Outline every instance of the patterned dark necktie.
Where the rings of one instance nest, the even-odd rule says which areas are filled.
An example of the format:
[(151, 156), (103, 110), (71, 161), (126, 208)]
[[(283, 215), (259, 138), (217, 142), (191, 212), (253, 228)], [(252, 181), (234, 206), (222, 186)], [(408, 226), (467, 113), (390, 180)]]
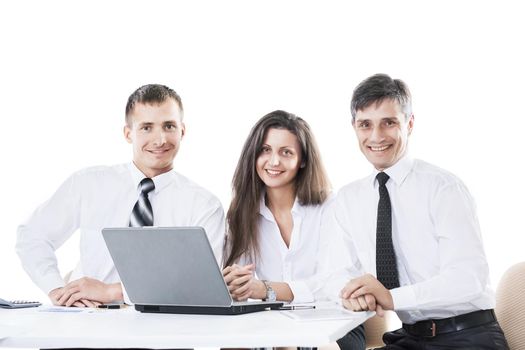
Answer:
[(378, 204), (376, 235), (376, 266), (377, 278), (387, 289), (391, 289), (399, 287), (399, 282), (396, 258), (392, 240), (392, 223), (391, 204), (389, 194), (386, 185), (389, 177), (385, 172), (381, 172), (376, 175), (379, 185), (379, 194), (380, 196)]
[(144, 178), (140, 183), (140, 190), (141, 192), (137, 201), (132, 211), (130, 218), (129, 226), (132, 227), (153, 226), (153, 214), (151, 204), (148, 198), (148, 194), (155, 188), (154, 182), (149, 178)]

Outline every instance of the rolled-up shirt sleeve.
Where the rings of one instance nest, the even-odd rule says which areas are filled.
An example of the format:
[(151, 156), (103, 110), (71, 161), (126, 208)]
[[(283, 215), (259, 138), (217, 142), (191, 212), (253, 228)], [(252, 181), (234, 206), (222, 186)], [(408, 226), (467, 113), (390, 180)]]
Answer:
[(58, 189), (49, 200), (39, 206), (27, 220), (18, 227), (17, 235), (16, 250), (23, 267), (35, 284), (46, 294), (55, 289), (63, 286), (64, 282), (57, 267), (56, 251), (79, 227), (81, 202), (78, 175), (73, 173)]
[(307, 303), (315, 301), (313, 294), (305, 281), (287, 281), (285, 280), (292, 292), (294, 297), (293, 302), (296, 303)]
[(475, 299), (484, 292), (489, 281), (489, 272), (487, 262), (482, 243), (480, 229), (474, 206), (474, 202), (465, 186), (459, 181), (439, 188), (432, 201), (431, 208), (431, 213), (437, 235), (439, 252), (439, 273), (428, 280), (391, 290), (395, 310), (432, 309), (445, 308), (450, 305), (466, 303)]

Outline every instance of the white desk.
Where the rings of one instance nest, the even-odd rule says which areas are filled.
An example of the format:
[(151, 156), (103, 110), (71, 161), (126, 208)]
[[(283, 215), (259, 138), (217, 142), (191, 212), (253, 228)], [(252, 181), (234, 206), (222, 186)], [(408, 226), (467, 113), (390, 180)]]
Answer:
[(137, 312), (131, 307), (119, 310), (87, 309), (81, 312), (41, 312), (46, 307), (12, 310), (0, 309), (0, 347), (56, 348), (78, 347), (99, 348), (103, 347), (115, 348), (124, 347), (147, 348), (235, 347), (309, 346), (318, 346), (325, 345), (338, 339), (373, 315), (373, 313), (355, 313), (345, 320), (299, 321), (286, 316), (279, 311), (267, 311), (235, 316), (182, 315), (164, 314), (146, 314)]

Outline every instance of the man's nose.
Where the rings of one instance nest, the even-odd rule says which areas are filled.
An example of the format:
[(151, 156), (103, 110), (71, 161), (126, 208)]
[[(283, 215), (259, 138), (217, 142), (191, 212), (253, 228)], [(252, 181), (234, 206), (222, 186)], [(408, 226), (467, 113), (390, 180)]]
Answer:
[(374, 142), (375, 143), (379, 143), (384, 140), (384, 135), (382, 129), (378, 126), (372, 127), (372, 128), (370, 136), (370, 141)]
[(164, 145), (166, 142), (166, 135), (164, 131), (160, 131), (156, 133), (154, 141), (154, 145), (158, 147)]

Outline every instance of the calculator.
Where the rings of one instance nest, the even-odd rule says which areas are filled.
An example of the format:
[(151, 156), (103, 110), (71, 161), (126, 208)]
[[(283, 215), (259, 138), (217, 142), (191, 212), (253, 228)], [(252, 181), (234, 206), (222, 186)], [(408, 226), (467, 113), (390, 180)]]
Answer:
[(20, 308), (37, 307), (41, 305), (41, 303), (36, 301), (29, 301), (21, 300), (7, 301), (1, 298), (0, 299), (0, 308), (13, 309)]

